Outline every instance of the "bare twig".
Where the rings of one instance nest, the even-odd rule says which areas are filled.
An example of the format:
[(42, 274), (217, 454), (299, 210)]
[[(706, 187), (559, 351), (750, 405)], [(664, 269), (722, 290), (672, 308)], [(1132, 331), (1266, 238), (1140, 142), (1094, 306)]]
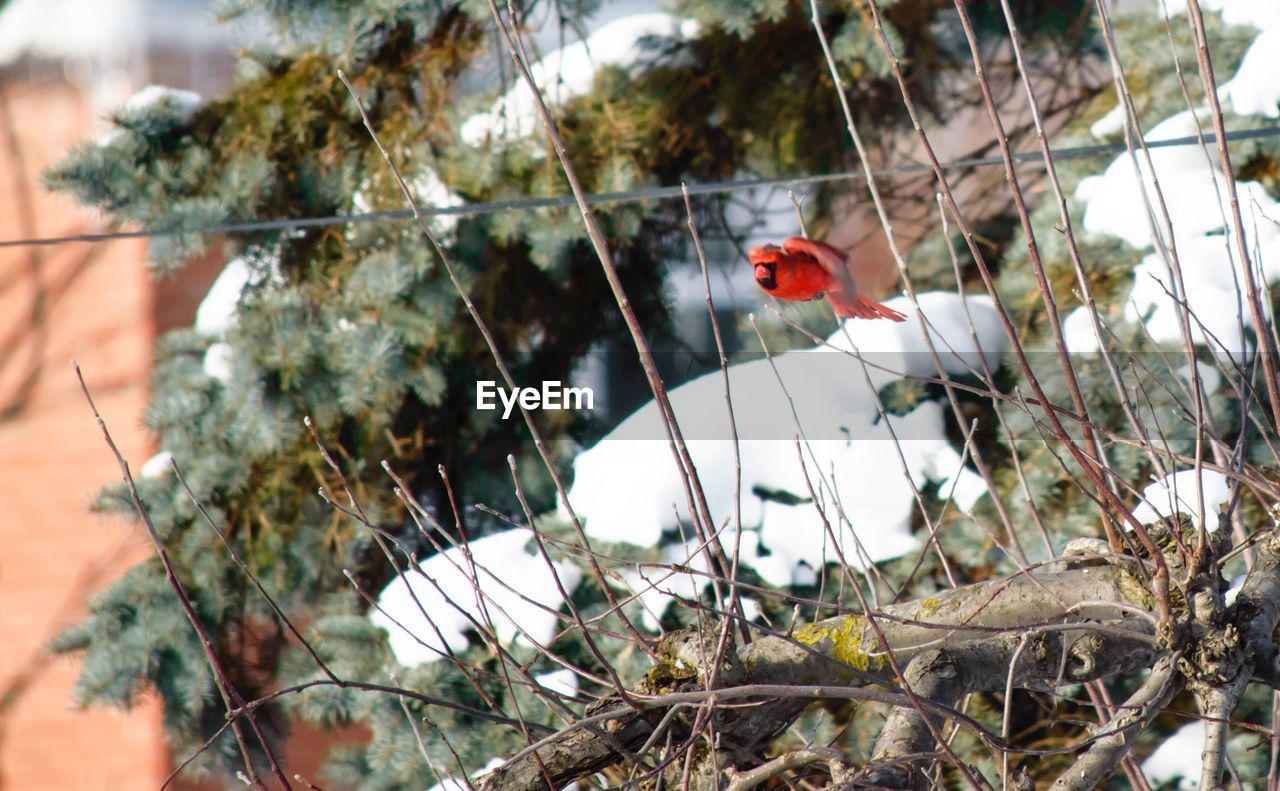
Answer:
[(719, 568), (721, 577), (729, 577), (731, 566), (719, 541), (710, 539), (714, 526), (694, 464), (686, 446), (646, 336), (624, 290), (605, 238), (586, 199), (586, 195), (538, 86), (533, 78), (526, 60), (522, 58), (515, 34), (502, 17), (494, 0), (486, 0), (508, 52), (535, 100), (537, 109), (548, 139), (556, 153), (582, 215), (586, 230), (637, 350), (641, 364), (657, 404), (686, 494), (694, 524), (703, 542), (707, 543), (711, 566)]
[[(146, 507), (141, 500), (127, 462), (115, 443), (93, 400), (78, 363), (72, 362), (79, 384), (105, 440), (116, 459), (136, 510), (144, 524), (166, 574), (166, 578), (176, 594), (189, 621), (199, 637), (212, 671), (215, 684), (222, 698), (245, 765), (245, 770), (256, 786), (265, 787), (253, 767), (248, 745), (238, 723), (238, 717), (234, 712), (245, 708), (245, 701), (228, 676), (214, 644), (177, 575), (172, 562)], [(292, 787), (277, 763), (271, 746), (252, 711), (246, 710), (245, 715), (269, 762), (273, 772), (287, 790)]]

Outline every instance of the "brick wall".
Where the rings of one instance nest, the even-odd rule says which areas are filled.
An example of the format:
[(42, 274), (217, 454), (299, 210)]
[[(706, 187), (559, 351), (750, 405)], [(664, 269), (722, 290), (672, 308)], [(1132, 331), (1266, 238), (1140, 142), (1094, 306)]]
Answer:
[[(48, 656), (43, 649), (52, 635), (81, 615), (86, 595), (117, 575), (148, 550), (134, 524), (89, 515), (87, 507), (96, 489), (119, 474), (76, 384), (69, 360), (77, 358), (121, 449), (136, 464), (146, 459), (150, 449), (138, 419), (145, 402), (152, 341), (152, 290), (144, 267), (145, 243), (125, 241), (106, 244), (0, 249), (0, 510), (0, 789), (156, 789), (171, 762), (160, 736), (159, 707), (150, 700), (129, 712), (79, 709), (71, 692), (80, 668), (74, 659)], [(40, 173), (99, 125), (79, 91), (60, 84), (0, 84), (0, 239), (57, 234), (94, 228), (93, 218), (68, 199), (49, 194), (40, 184)]]
[[(182, 271), (154, 282), (145, 265), (146, 243), (140, 239), (43, 247), (0, 248), (0, 791), (157, 789), (175, 764), (162, 735), (158, 700), (147, 698), (131, 711), (83, 709), (74, 701), (73, 688), (81, 666), (75, 658), (49, 656), (43, 649), (54, 635), (83, 615), (87, 598), (153, 551), (139, 524), (90, 514), (89, 503), (102, 485), (119, 479), (119, 471), (79, 389), (69, 360), (79, 361), (102, 415), (134, 472), (155, 450), (141, 425), (155, 335), (192, 322), (196, 308), (224, 264), (217, 251), (187, 265)], [(60, 81), (0, 83), (0, 240), (102, 230), (96, 216), (64, 196), (51, 194), (39, 183), (42, 171), (62, 158), (73, 143), (102, 133), (104, 125), (85, 93)], [(286, 746), (275, 745), (288, 771), (318, 781), (320, 760), (334, 736), (299, 726)], [(214, 791), (222, 782), (178, 781), (174, 791)], [(361, 729), (348, 729), (339, 739), (368, 739)]]

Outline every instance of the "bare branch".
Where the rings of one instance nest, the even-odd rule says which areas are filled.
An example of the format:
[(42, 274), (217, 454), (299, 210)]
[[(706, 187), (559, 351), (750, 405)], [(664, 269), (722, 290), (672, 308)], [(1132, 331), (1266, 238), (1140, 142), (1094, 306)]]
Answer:
[[(929, 728), (922, 713), (913, 707), (896, 707), (890, 714), (875, 744), (870, 763), (858, 776), (860, 781), (873, 785), (891, 788), (919, 788), (928, 784), (923, 767), (909, 757), (929, 752), (933, 744), (933, 729)], [(968, 693), (963, 675), (945, 650), (932, 650), (919, 655), (909, 663), (904, 674), (904, 683), (909, 684), (915, 694), (927, 699), (950, 706), (955, 704)], [(935, 728), (942, 723), (934, 722)]]
[[(141, 500), (127, 462), (115, 443), (93, 400), (78, 363), (71, 361), (81, 388), (108, 445), (116, 459), (136, 510), (144, 524), (166, 574), (166, 578), (177, 596), (189, 621), (197, 633), (211, 668), (216, 686), (221, 696), (244, 762), (246, 772), (255, 785), (265, 788), (254, 768), (248, 745), (238, 724), (238, 714), (233, 713), (233, 702), (238, 711), (245, 708), (245, 701), (228, 676), (212, 640), (200, 619), (175, 570), (173, 564), (147, 509)], [(292, 787), (278, 765), (269, 742), (260, 727), (252, 711), (244, 712), (276, 776), (287, 789)]]
[[(920, 714), (920, 706), (948, 719), (960, 716), (948, 703), (930, 698), (930, 691), (954, 702), (967, 692), (1004, 689), (1009, 682), (1007, 670), (1022, 642), (1020, 634), (1042, 632), (1031, 639), (1026, 656), (1015, 665), (1012, 686), (1044, 688), (1089, 680), (1148, 666), (1153, 656), (1151, 616), (1132, 618), (1123, 609), (1149, 610), (1152, 596), (1131, 573), (1111, 565), (1011, 578), (962, 587), (922, 601), (890, 605), (873, 613), (844, 615), (800, 627), (791, 638), (778, 635), (760, 638), (726, 658), (719, 672), (724, 687), (708, 690), (706, 659), (714, 653), (700, 647), (708, 638), (714, 645), (715, 629), (701, 639), (696, 632), (672, 633), (659, 645), (662, 658), (633, 695), (633, 702), (605, 713), (603, 722), (590, 716), (577, 725), (591, 721), (632, 748), (643, 747), (670, 706), (713, 697), (722, 704), (714, 715), (719, 738), (718, 760), (722, 767), (752, 766), (765, 748), (815, 699), (856, 695), (863, 699), (882, 699), (911, 710), (920, 720), (906, 719), (897, 734), (929, 725)], [(544, 788), (535, 755), (559, 784), (589, 774), (620, 760), (616, 753), (576, 725), (531, 747), (485, 778), (485, 789)], [(888, 651), (907, 668), (919, 657), (928, 657), (909, 674), (926, 689), (909, 697), (872, 688), (896, 685), (896, 675), (887, 659)], [(945, 689), (933, 689), (934, 681), (924, 669), (944, 665), (955, 671)], [(758, 704), (728, 708), (726, 701), (745, 696)], [(1060, 627), (1068, 629), (1063, 640), (1049, 634)], [(914, 743), (919, 753), (920, 739), (908, 735), (901, 744)], [(884, 637), (885, 646), (877, 645), (877, 632)]]
[(726, 791), (748, 791), (791, 769), (816, 763), (827, 763), (833, 785), (840, 785), (848, 781), (852, 774), (843, 756), (838, 751), (831, 749), (803, 749), (789, 751), (749, 771), (737, 774), (726, 787)]
[(1062, 775), (1053, 784), (1050, 791), (1087, 791), (1098, 787), (1102, 780), (1109, 776), (1156, 714), (1183, 687), (1176, 671), (1176, 663), (1172, 657), (1164, 657), (1157, 662), (1150, 676), (1128, 700), (1117, 715), (1105, 727), (1106, 734), (1100, 738)]

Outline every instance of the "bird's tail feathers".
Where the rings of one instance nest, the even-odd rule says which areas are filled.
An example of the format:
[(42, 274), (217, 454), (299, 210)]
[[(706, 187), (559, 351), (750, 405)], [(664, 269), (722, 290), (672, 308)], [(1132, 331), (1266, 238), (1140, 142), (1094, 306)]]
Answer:
[(887, 319), (897, 322), (903, 322), (907, 317), (903, 314), (860, 294), (852, 300), (847, 300), (831, 293), (830, 298), (837, 315), (848, 318), (875, 319)]

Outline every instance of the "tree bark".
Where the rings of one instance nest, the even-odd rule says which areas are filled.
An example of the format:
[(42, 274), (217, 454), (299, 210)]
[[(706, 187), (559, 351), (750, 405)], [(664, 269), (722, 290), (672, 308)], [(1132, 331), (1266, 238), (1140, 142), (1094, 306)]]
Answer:
[[(707, 690), (707, 652), (700, 650), (696, 632), (668, 636), (659, 647), (660, 660), (637, 686), (631, 706), (615, 700), (597, 707), (598, 712), (523, 751), (480, 781), (482, 789), (545, 789), (548, 775), (557, 787), (624, 760), (599, 731), (636, 752), (647, 743), (683, 745), (695, 751), (692, 778), (712, 778), (717, 771), (758, 766), (770, 743), (814, 701), (850, 697), (908, 703), (896, 690), (900, 684), (887, 657), (893, 657), (922, 688), (918, 695), (928, 709), (954, 717), (948, 706), (969, 692), (1005, 689), (1012, 655), (1029, 632), (1013, 677), (1013, 686), (1045, 689), (1150, 667), (1155, 655), (1151, 593), (1129, 567), (1097, 566), (1052, 573), (1032, 573), (968, 586), (917, 601), (890, 605), (872, 614), (847, 614), (800, 627), (789, 637), (777, 635), (760, 638), (726, 658), (718, 673), (721, 688)], [(712, 720), (717, 740), (714, 752), (688, 732), (692, 718), (664, 717), (671, 708), (709, 697), (758, 705), (716, 706)], [(913, 706), (886, 729), (886, 755), (931, 745), (931, 737), (921, 738), (924, 719)], [(681, 778), (681, 771), (684, 758), (667, 764), (666, 781)], [(955, 674), (944, 680), (930, 680), (929, 667)], [(659, 727), (671, 728), (670, 738), (651, 739)]]

